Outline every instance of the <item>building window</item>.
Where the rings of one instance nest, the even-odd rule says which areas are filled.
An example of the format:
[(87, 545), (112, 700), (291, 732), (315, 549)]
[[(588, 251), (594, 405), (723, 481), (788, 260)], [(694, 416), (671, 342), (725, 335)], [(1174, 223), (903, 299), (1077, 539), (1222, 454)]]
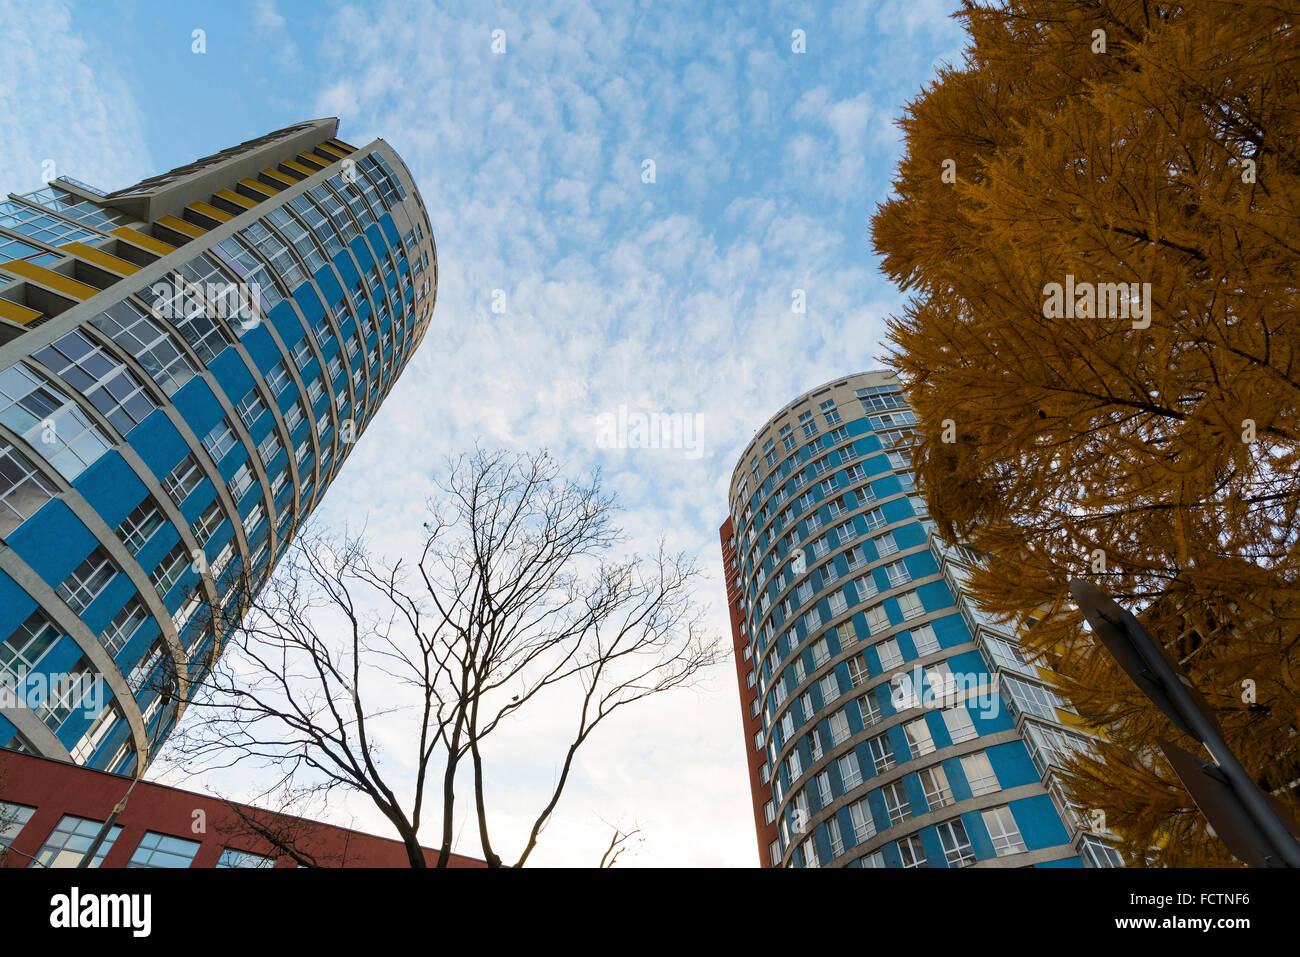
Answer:
[(944, 769), (940, 764), (919, 771), (918, 775), (929, 809), (935, 810), (953, 803), (953, 796)]
[(904, 724), (904, 729), (912, 757), (915, 758), (936, 751), (935, 746), (925, 717), (920, 717)]
[(951, 739), (954, 744), (974, 739), (978, 735), (968, 710), (963, 704), (942, 710), (943, 719)]
[(74, 761), (79, 764), (84, 764), (90, 760), (107, 737), (109, 732), (123, 715), (115, 702), (103, 709), (70, 753)]
[(188, 455), (161, 482), (163, 489), (179, 508), (185, 500), (203, 480), (203, 474), (192, 455)]
[(859, 709), (864, 727), (870, 727), (882, 721), (882, 712), (875, 698), (874, 688), (858, 698)]
[(8, 535), (58, 492), (57, 488), (36, 470), (28, 460), (10, 445), (0, 442), (0, 538)]
[(912, 817), (912, 810), (901, 781), (897, 781), (889, 784), (881, 789), (887, 812), (890, 826), (898, 824)]
[(876, 834), (876, 828), (866, 798), (861, 799), (848, 807), (850, 818), (853, 825), (855, 844), (861, 844)]
[(19, 362), (0, 372), (0, 422), (22, 437), (65, 478), (72, 481), (111, 446), (111, 440), (72, 399), (44, 382)]
[(190, 562), (190, 554), (183, 542), (175, 545), (149, 576), (160, 598), (164, 598), (173, 585), (179, 580)]
[(961, 757), (961, 765), (972, 793), (976, 796), (990, 793), (999, 790), (999, 784), (986, 753), (982, 751)]
[[(32, 358), (39, 362), (87, 399), (122, 435), (128, 434), (157, 407), (134, 374), (121, 362), (111, 356), (79, 330), (75, 330), (34, 353)], [(71, 444), (76, 431), (60, 424), (59, 435)]]
[(882, 671), (887, 671), (897, 667), (903, 663), (904, 659), (897, 641), (894, 637), (877, 643), (876, 648), (880, 661)]
[[(29, 866), (53, 868), (75, 868), (91, 845), (103, 823), (65, 814)], [(90, 867), (99, 867), (123, 829), (119, 825), (110, 829), (91, 862)]]
[(911, 575), (904, 562), (900, 560), (886, 565), (884, 569), (890, 588), (897, 587), (911, 581)]
[(254, 485), (254, 477), (251, 467), (245, 461), (226, 483), (229, 493), (237, 504), (243, 496)]
[(857, 591), (858, 601), (865, 601), (879, 593), (873, 576), (869, 574), (854, 579), (853, 583)]
[(33, 815), (37, 809), (9, 802), (0, 801), (0, 862), (4, 861), (7, 849)]
[(848, 738), (850, 733), (846, 715), (843, 708), (830, 716), (828, 723), (829, 728), (833, 745), (837, 745)]
[(918, 594), (914, 591), (910, 591), (899, 595), (897, 599), (901, 615), (904, 620), (919, 616), (924, 613), (924, 608)]
[(833, 792), (829, 773), (826, 771), (821, 771), (816, 778), (820, 808), (826, 808), (833, 802)]
[(940, 646), (932, 626), (928, 623), (911, 629), (910, 634), (918, 655), (927, 655), (939, 650)]
[(869, 740), (870, 751), (872, 755), (876, 773), (880, 774), (896, 766), (896, 756), (886, 733)]
[(842, 789), (846, 792), (858, 786), (863, 780), (859, 761), (855, 751), (851, 751), (837, 759)]
[(138, 555), (150, 538), (164, 524), (165, 520), (153, 497), (146, 495), (145, 499), (128, 515), (118, 527), (117, 534), (129, 551), (134, 555)]
[(844, 844), (838, 820), (834, 816), (826, 821), (827, 836), (832, 858), (838, 857), (844, 853)]
[(217, 502), (211, 502), (193, 526), (193, 533), (200, 544), (206, 546), (211, 540), (216, 531), (224, 520), (224, 515), (220, 506)]
[(80, 613), (88, 607), (114, 577), (117, 573), (117, 569), (102, 548), (96, 548), (56, 589), (57, 593), (73, 611)]
[(897, 845), (903, 868), (919, 868), (927, 866), (927, 861), (921, 841), (918, 835), (912, 835), (899, 839)]
[(838, 699), (841, 693), (838, 678), (836, 673), (832, 671), (819, 680), (819, 685), (822, 697), (823, 705), (828, 705)]
[(255, 387), (246, 393), (236, 406), (236, 411), (247, 428), (251, 429), (253, 425), (267, 409)]
[(188, 868), (200, 846), (200, 842), (188, 840), (150, 831), (145, 833), (126, 866), (130, 868)]
[(222, 851), (215, 868), (224, 868), (266, 869), (275, 867), (276, 859), (272, 857), (232, 848), (227, 848)]
[(1099, 868), (1116, 868), (1124, 866), (1123, 858), (1117, 850), (1095, 836), (1084, 834), (1080, 846), (1085, 866)]
[(874, 635), (887, 630), (890, 626), (888, 615), (882, 604), (866, 610), (865, 616), (870, 635)]
[(976, 858), (961, 818), (957, 818), (950, 821), (940, 823), (936, 828), (944, 851), (946, 862), (950, 868), (958, 868), (968, 866), (976, 862)]
[(0, 671), (12, 676), (16, 683), (20, 683), (61, 635), (61, 631), (54, 626), (39, 609), (32, 613), (0, 646)]
[(1008, 805), (983, 810), (982, 816), (994, 848), (998, 856), (1005, 856), (1025, 851), (1026, 847)]
[(203, 444), (213, 462), (218, 463), (236, 445), (237, 440), (227, 419), (222, 417), (203, 439)]
[(138, 627), (143, 623), (147, 616), (143, 606), (137, 598), (132, 598), (115, 616), (101, 634), (100, 642), (110, 655), (114, 657), (121, 652)]

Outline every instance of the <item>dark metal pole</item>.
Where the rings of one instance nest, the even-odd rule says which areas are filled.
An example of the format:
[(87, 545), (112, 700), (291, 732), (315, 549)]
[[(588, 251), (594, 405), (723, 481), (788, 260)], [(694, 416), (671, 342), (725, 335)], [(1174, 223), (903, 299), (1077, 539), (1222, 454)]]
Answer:
[(1097, 636), (1144, 693), (1181, 729), (1204, 744), (1228, 782), (1240, 806), (1234, 811), (1248, 815), (1271, 844), (1279, 866), (1300, 867), (1300, 845), (1285, 822), (1230, 749), (1216, 723), (1206, 711), (1193, 685), (1137, 620), (1097, 587), (1086, 581), (1076, 579), (1070, 582), (1070, 591)]

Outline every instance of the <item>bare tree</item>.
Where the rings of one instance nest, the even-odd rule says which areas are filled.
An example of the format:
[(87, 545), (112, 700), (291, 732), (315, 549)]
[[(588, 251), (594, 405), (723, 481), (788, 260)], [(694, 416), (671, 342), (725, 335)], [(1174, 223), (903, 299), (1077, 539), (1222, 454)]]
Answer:
[(517, 455), (479, 450), (450, 461), (413, 557), (390, 562), (374, 555), (360, 535), (335, 538), (311, 529), (302, 533), (260, 592), (245, 579), (236, 603), (243, 615), (213, 614), (215, 623), (231, 628), (221, 656), (205, 684), (187, 692), (186, 708), (199, 712), (173, 739), (169, 758), (186, 769), (252, 761), (275, 769), (277, 790), (318, 797), (339, 788), (363, 794), (379, 809), (405, 844), (411, 866), (426, 866), (418, 835), (431, 814), (441, 814), (439, 867), (450, 862), (458, 786), (468, 773), (482, 856), (491, 867), (505, 864), (492, 840), (486, 779), (488, 746), (498, 731), (526, 712), (530, 720), (563, 718), (568, 727), (555, 754), (556, 771), (512, 866), (526, 863), (570, 780), (578, 750), (612, 714), (654, 695), (688, 686), (723, 655), (720, 641), (704, 630), (693, 590), (699, 573), (692, 561), (663, 547), (650, 556), (621, 555), (623, 537), (612, 521), (617, 507), (594, 473), (582, 483), (566, 479), (547, 453)]

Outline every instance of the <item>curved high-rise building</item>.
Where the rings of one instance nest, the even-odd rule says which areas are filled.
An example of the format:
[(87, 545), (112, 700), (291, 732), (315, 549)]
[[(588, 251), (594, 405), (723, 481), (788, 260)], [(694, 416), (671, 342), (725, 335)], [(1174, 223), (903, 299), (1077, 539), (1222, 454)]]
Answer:
[(322, 119), (282, 129), (109, 194), (66, 177), (0, 204), (0, 713), (0, 745), (118, 773), (132, 773), (155, 752), (179, 716), (186, 690), (209, 672), (232, 620), (282, 556), (300, 521), (313, 510), (425, 334), (436, 294), (436, 255), (427, 213), (409, 172), (384, 140), (357, 149), (336, 138), (337, 119)]
[(1117, 866), (1120, 857), (1096, 831), (1098, 821), (1069, 804), (1055, 776), (1065, 754), (1090, 745), (1068, 704), (1050, 690), (1043, 671), (1022, 656), (1014, 631), (983, 614), (962, 591), (974, 553), (939, 540), (914, 487), (908, 455), (894, 446), (916, 423), (896, 379), (888, 372), (871, 372), (835, 380), (799, 397), (760, 427), (731, 477), (729, 516), (721, 536), (761, 865), (766, 866), (958, 867), (971, 866)]

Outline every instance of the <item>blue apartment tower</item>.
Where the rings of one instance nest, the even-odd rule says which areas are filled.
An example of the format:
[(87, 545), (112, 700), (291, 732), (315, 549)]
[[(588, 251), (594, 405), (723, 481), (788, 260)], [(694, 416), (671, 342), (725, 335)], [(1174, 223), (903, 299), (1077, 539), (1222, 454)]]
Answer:
[(426, 332), (437, 292), (436, 252), (425, 207), (404, 163), (382, 139), (358, 149), (337, 138), (337, 119), (321, 119), (276, 131), (109, 194), (66, 177), (0, 204), (0, 745), (125, 775), (145, 767), (180, 716), (188, 688), (204, 679), (253, 589), (264, 583), (303, 519), (314, 509)]
[(721, 541), (760, 863), (772, 867), (958, 868), (1120, 866), (1121, 858), (1086, 810), (1073, 805), (1060, 779), (1061, 764), (1075, 749), (1090, 747), (1091, 737), (1069, 704), (1052, 691), (1050, 675), (1023, 654), (1015, 629), (984, 614), (965, 592), (965, 581), (979, 555), (939, 538), (914, 485), (906, 441), (916, 422), (898, 381), (888, 372), (868, 372), (827, 383), (799, 397), (761, 426), (733, 472)]

